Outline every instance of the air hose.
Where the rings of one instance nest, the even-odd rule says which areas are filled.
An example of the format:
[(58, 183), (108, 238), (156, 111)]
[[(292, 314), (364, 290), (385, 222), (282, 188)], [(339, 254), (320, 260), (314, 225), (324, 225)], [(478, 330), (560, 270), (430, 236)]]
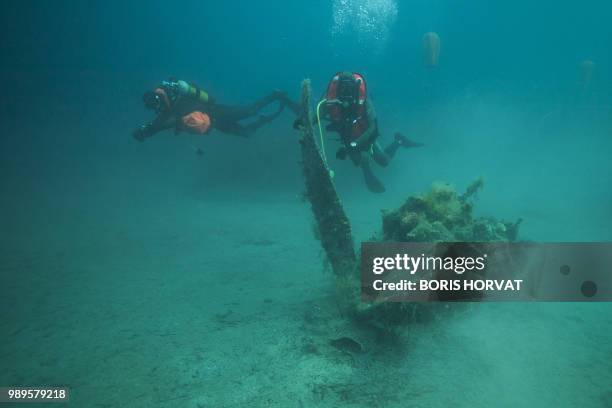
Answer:
[(323, 103), (327, 102), (327, 99), (323, 99), (317, 104), (316, 113), (318, 126), (320, 138), (320, 145), (323, 161), (325, 165), (329, 172), (330, 177), (333, 178), (335, 174), (333, 170), (330, 169), (328, 163), (327, 159), (325, 146), (324, 135), (321, 123), (320, 116), (320, 108)]

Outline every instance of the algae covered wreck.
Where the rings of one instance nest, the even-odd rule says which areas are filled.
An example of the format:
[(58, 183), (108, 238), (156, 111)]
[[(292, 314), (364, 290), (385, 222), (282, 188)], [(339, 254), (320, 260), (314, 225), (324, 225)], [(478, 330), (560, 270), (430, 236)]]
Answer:
[[(321, 243), (334, 274), (336, 285), (336, 301), (343, 314), (358, 322), (365, 322), (374, 326), (388, 328), (408, 321), (415, 316), (415, 305), (399, 303), (364, 303), (360, 301), (360, 291), (359, 264), (355, 253), (350, 221), (346, 215), (327, 166), (316, 143), (312, 123), (310, 82), (306, 79), (302, 85), (302, 127), (300, 138), (303, 171), (306, 189), (306, 197), (310, 201)], [(463, 193), (459, 193), (448, 183), (435, 183), (427, 192), (409, 197), (397, 210), (383, 211), (381, 236), (375, 239), (381, 242), (417, 242), (440, 243), (467, 242), (509, 242), (516, 241), (521, 220), (513, 222), (502, 221), (492, 217), (475, 217), (473, 209), (474, 198), (484, 186), (483, 179), (476, 179)]]

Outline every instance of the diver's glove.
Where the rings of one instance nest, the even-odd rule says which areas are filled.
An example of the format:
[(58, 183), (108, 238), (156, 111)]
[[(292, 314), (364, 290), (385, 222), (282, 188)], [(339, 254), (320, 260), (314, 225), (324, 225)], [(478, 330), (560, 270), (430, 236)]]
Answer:
[[(305, 122), (304, 118), (300, 116), (294, 121), (293, 125), (293, 129), (298, 130), (303, 130), (305, 126)], [(318, 127), (318, 121), (316, 117), (312, 118), (312, 125), (316, 127), (317, 125)], [(328, 125), (325, 130), (330, 130)], [(336, 129), (331, 129), (334, 130)]]
[(337, 150), (336, 154), (336, 158), (340, 160), (344, 160), (347, 156), (349, 154), (354, 151), (358, 151), (359, 149), (359, 145), (355, 142), (354, 141), (341, 147)]
[(141, 125), (141, 126), (132, 132), (132, 136), (137, 140), (142, 143), (146, 138), (150, 136), (149, 131), (148, 133), (149, 127), (148, 125)]

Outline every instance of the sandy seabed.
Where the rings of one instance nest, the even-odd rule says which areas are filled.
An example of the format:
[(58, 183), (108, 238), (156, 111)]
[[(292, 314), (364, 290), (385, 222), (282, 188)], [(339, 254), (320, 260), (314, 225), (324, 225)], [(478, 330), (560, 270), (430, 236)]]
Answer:
[[(394, 339), (361, 336), (364, 352), (354, 356), (330, 346), (330, 340), (358, 332), (347, 324), (330, 298), (332, 279), (324, 264), (319, 244), (313, 237), (309, 207), (294, 196), (282, 195), (245, 200), (167, 201), (162, 205), (142, 204), (137, 211), (121, 205), (101, 212), (95, 209), (48, 208), (49, 213), (17, 216), (7, 224), (12, 235), (2, 244), (2, 331), (0, 385), (30, 386), (65, 385), (72, 389), (70, 406), (83, 407), (359, 407), (477, 407), (506, 406), (604, 407), (612, 405), (612, 315), (608, 304), (478, 304), (411, 326)], [(378, 220), (355, 226), (358, 239), (366, 239)], [(351, 208), (353, 219), (366, 219), (367, 206)]]

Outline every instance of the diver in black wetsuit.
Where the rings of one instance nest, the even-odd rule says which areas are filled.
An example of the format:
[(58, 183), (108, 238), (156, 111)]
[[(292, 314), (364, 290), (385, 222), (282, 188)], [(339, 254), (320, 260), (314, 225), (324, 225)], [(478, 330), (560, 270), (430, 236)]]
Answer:
[[(324, 100), (321, 101), (320, 118), (331, 122), (324, 129), (339, 133), (342, 145), (335, 154), (337, 158), (343, 160), (348, 156), (356, 166), (361, 167), (367, 188), (372, 192), (381, 193), (385, 191), (385, 187), (374, 174), (370, 167), (371, 158), (381, 166), (386, 167), (394, 156), (400, 147), (406, 148), (419, 147), (424, 144), (413, 142), (400, 133), (394, 133), (394, 140), (383, 150), (377, 141), (379, 134), (376, 116), (373, 105), (367, 95), (365, 80), (361, 74), (350, 72), (338, 72), (332, 79), (328, 85)], [(301, 127), (301, 119), (297, 119), (295, 127)]]
[[(282, 91), (275, 91), (269, 95), (247, 106), (233, 106), (218, 104), (208, 93), (194, 85), (185, 81), (171, 79), (164, 82), (153, 91), (147, 91), (143, 96), (143, 101), (146, 107), (154, 111), (157, 115), (154, 120), (141, 126), (133, 132), (133, 137), (141, 142), (161, 131), (168, 129), (173, 129), (177, 132), (186, 131), (197, 134), (207, 134), (213, 127), (224, 133), (245, 137), (249, 137), (259, 128), (275, 119), (283, 110), (285, 106), (284, 101), (288, 99)], [(262, 109), (273, 102), (279, 102), (278, 110), (270, 115), (257, 115)], [(239, 123), (256, 115), (257, 119), (247, 124)]]

